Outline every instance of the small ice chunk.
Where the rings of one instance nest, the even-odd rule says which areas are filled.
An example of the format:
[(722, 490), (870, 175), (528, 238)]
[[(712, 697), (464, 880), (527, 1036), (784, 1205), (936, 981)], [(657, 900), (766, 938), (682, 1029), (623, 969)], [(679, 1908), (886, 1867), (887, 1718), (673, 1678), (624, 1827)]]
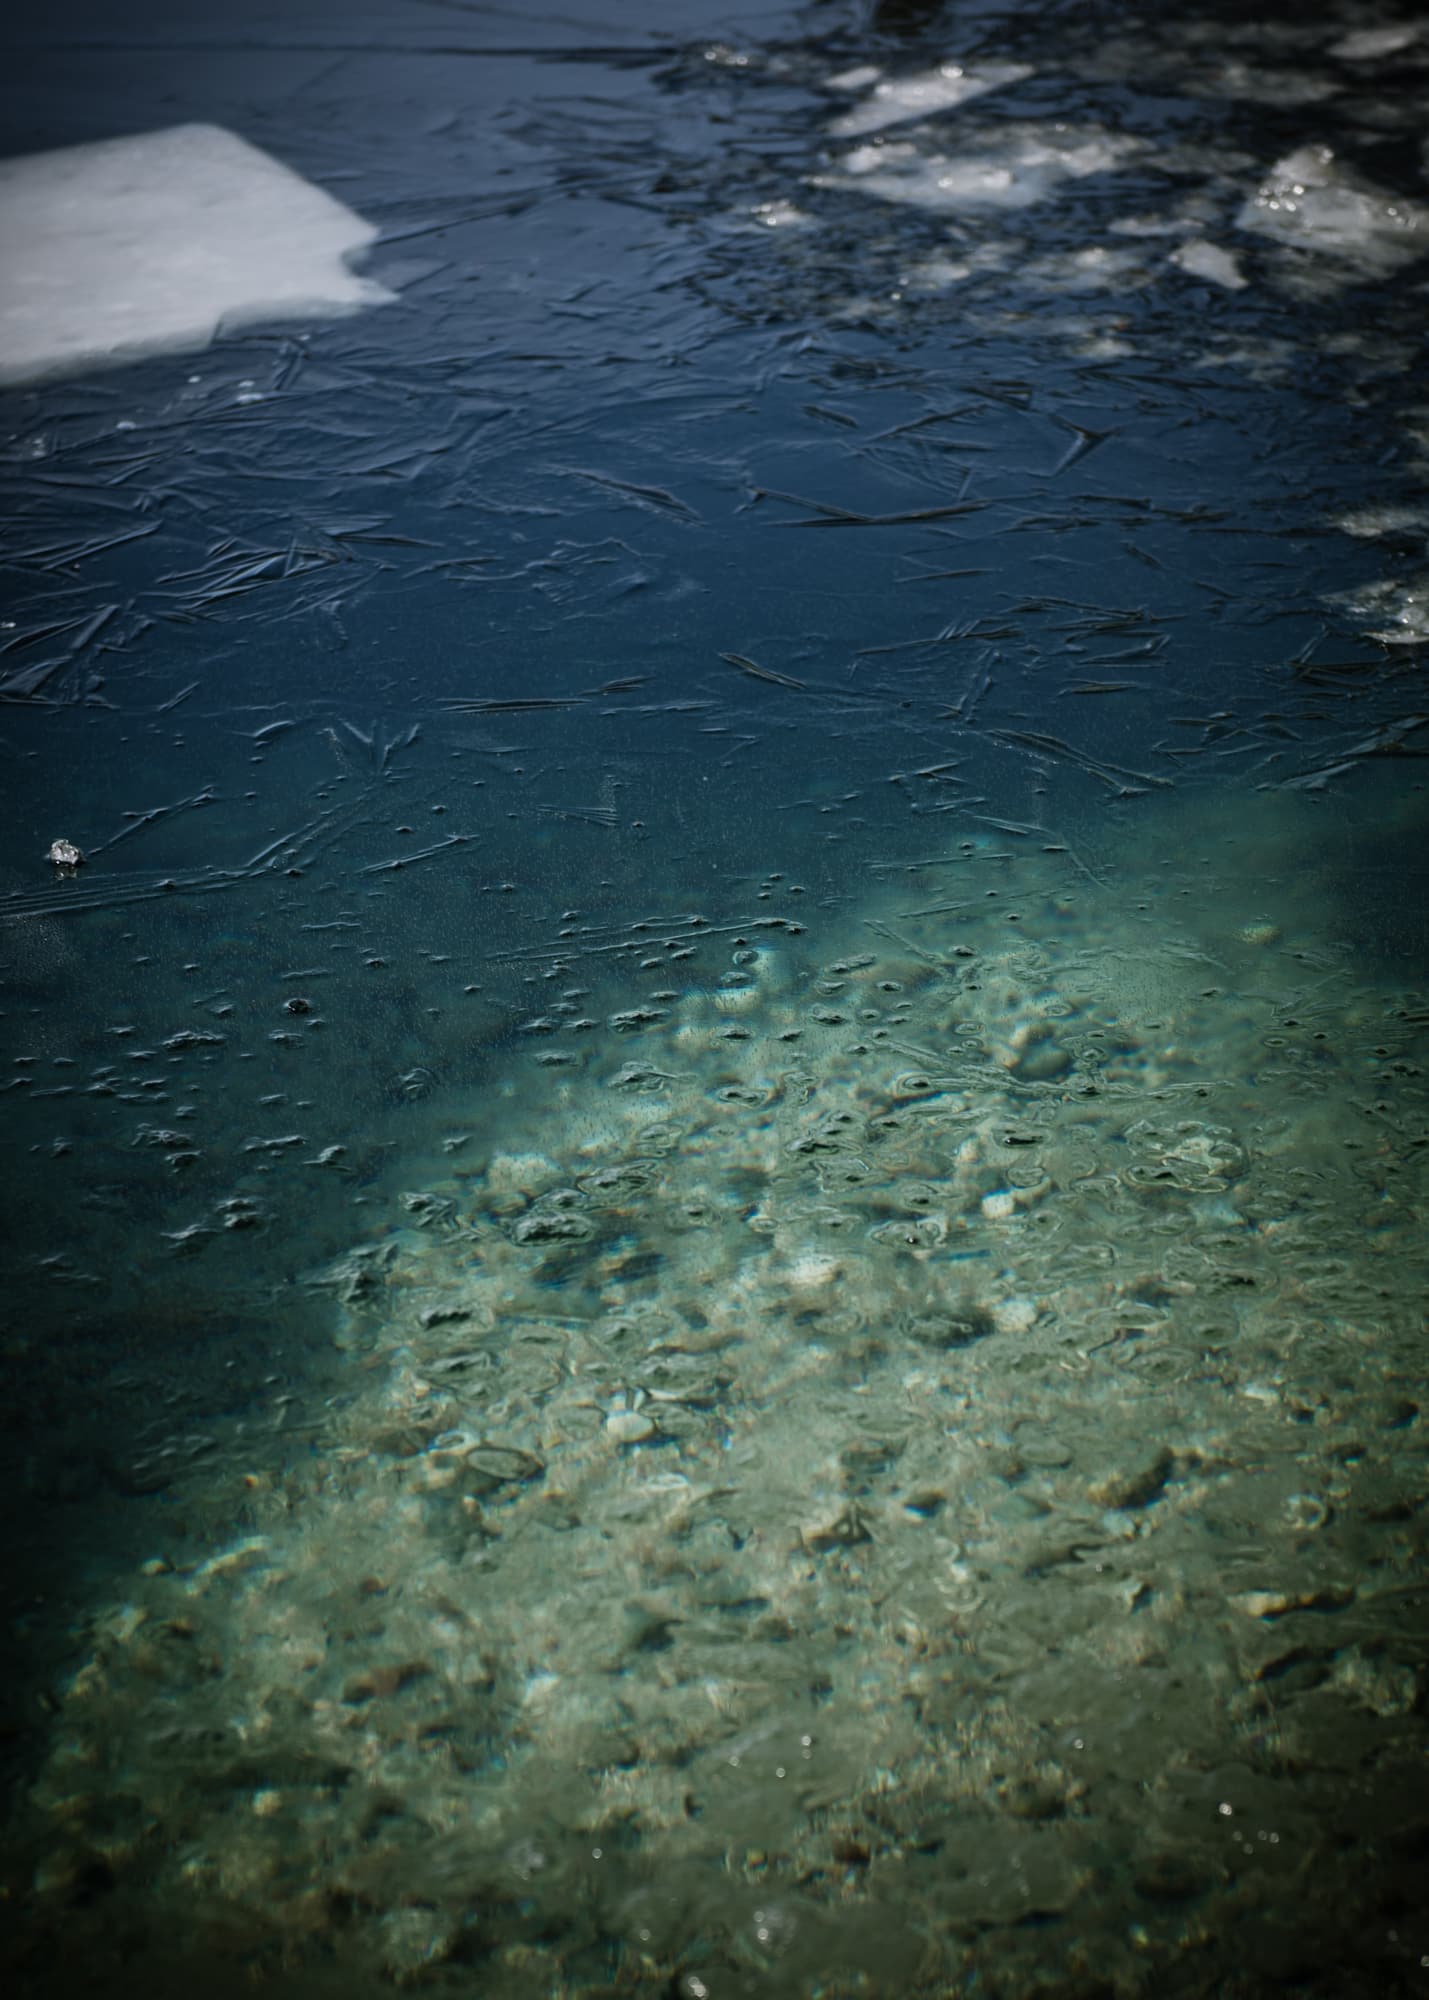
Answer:
[(1414, 43), (1420, 37), (1421, 27), (1416, 22), (1355, 31), (1330, 46), (1328, 54), (1344, 61), (1367, 61), (1398, 52)]
[(904, 292), (935, 294), (964, 281), (973, 274), (974, 265), (971, 260), (936, 255), (920, 260), (911, 266), (904, 280)]
[(886, 128), (892, 124), (954, 108), (992, 91), (1030, 76), (1034, 72), (1025, 64), (995, 63), (971, 71), (949, 61), (930, 71), (877, 81), (869, 96), (833, 121), (829, 129), (835, 137), (849, 137)]
[(1429, 642), (1429, 572), (1418, 572), (1405, 577), (1391, 578), (1368, 584), (1337, 599), (1364, 619), (1384, 621), (1370, 628), (1369, 636), (1385, 645), (1421, 646)]
[(1423, 529), (1429, 525), (1429, 514), (1421, 507), (1398, 504), (1375, 504), (1351, 510), (1333, 519), (1332, 524), (1342, 532), (1361, 539), (1376, 538), (1386, 534), (1401, 534), (1408, 530)]
[(893, 202), (936, 212), (956, 212), (970, 208), (1021, 208), (1041, 200), (1062, 183), (1108, 171), (1141, 147), (1137, 140), (1092, 126), (1082, 129), (1027, 124), (1005, 128), (984, 142), (954, 154), (925, 151), (908, 141), (856, 146), (841, 160), (842, 172), (826, 184), (850, 186)]
[(1238, 226), (1294, 246), (1339, 258), (1369, 274), (1382, 275), (1422, 255), (1429, 246), (1429, 211), (1378, 187), (1339, 163), (1331, 147), (1315, 143), (1297, 149), (1279, 162), (1237, 217)]
[(1225, 249), (1202, 238), (1193, 238), (1184, 243), (1172, 254), (1171, 261), (1189, 275), (1234, 290), (1243, 289), (1247, 283), (1234, 256)]
[(812, 218), (793, 203), (786, 200), (780, 199), (760, 203), (754, 206), (751, 212), (756, 222), (767, 228), (783, 228), (806, 225)]
[(1110, 233), (1134, 237), (1176, 236), (1184, 226), (1183, 222), (1174, 215), (1164, 213), (1122, 217), (1110, 224)]
[(352, 273), (346, 260), (375, 241), (378, 230), (337, 200), (235, 134), (210, 124), (189, 124), (0, 162), (0, 383), (29, 381), (162, 352), (203, 348), (223, 329), (266, 321), (332, 316), (395, 298), (385, 286)]
[[(1050, 292), (1074, 293), (1111, 289), (1124, 291), (1145, 277), (1144, 260), (1136, 250), (1116, 250), (1104, 245), (1093, 244), (1037, 260), (1026, 268), (1028, 277)], [(1059, 1073), (1070, 1062), (1065, 1050), (1053, 1043), (1043, 1048), (1033, 1047), (1025, 1056), (1013, 1050), (1011, 1065), (1019, 1075)], [(1025, 1038), (1025, 1031), (1013, 1043)]]
[(1069, 352), (1087, 361), (1103, 361), (1129, 357), (1137, 352), (1136, 345), (1096, 322), (1068, 316), (1059, 320), (1059, 330), (1067, 344)]
[(851, 92), (865, 89), (879, 80), (883, 72), (876, 65), (860, 65), (830, 77), (825, 80), (825, 87), (832, 90)]

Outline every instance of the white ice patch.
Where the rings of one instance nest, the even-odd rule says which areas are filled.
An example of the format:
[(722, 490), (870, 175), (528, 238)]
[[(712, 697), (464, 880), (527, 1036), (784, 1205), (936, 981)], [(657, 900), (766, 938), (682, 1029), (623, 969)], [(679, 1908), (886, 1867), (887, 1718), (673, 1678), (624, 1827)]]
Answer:
[(825, 80), (825, 88), (846, 92), (853, 92), (867, 88), (878, 81), (883, 72), (875, 65), (861, 65), (847, 71), (841, 72)]
[(1029, 281), (1048, 291), (1063, 294), (1107, 290), (1126, 291), (1145, 281), (1147, 270), (1140, 250), (1113, 248), (1105, 245), (1091, 244), (1034, 260), (1024, 267), (1024, 274)]
[(1232, 58), (1220, 63), (1193, 89), (1196, 95), (1233, 99), (1285, 107), (1302, 107), (1324, 102), (1338, 93), (1339, 86), (1334, 79), (1318, 73), (1296, 68), (1289, 60), (1274, 66), (1259, 65)]
[(167, 351), (202, 349), (222, 329), (259, 322), (332, 316), (394, 299), (387, 287), (352, 273), (346, 260), (372, 243), (379, 231), (341, 203), (234, 134), (216, 126), (191, 124), (0, 162), (0, 382), (16, 383)]
[(1373, 539), (1388, 534), (1396, 534), (1429, 527), (1429, 514), (1422, 508), (1406, 505), (1383, 504), (1359, 508), (1333, 518), (1332, 525), (1343, 532), (1360, 539)]
[(941, 256), (935, 256), (917, 261), (905, 274), (902, 285), (903, 292), (915, 295), (935, 295), (963, 282), (973, 274), (974, 266), (970, 260)]
[(1225, 249), (1202, 238), (1196, 238), (1183, 243), (1171, 256), (1171, 261), (1189, 275), (1231, 290), (1243, 289), (1247, 283), (1234, 256)]
[(1379, 28), (1372, 28), (1352, 33), (1330, 46), (1329, 54), (1345, 61), (1371, 61), (1411, 46), (1421, 36), (1420, 24), (1400, 24)]
[[(893, 124), (951, 109), (1034, 74), (1028, 66), (1016, 64), (990, 64), (976, 70), (966, 70), (954, 63), (945, 63), (930, 71), (877, 81), (868, 97), (833, 121), (829, 129), (834, 137), (852, 137), (886, 128)], [(841, 81), (847, 87), (848, 75)]]
[(1429, 571), (1417, 575), (1370, 584), (1337, 600), (1365, 619), (1381, 621), (1369, 629), (1369, 636), (1387, 646), (1418, 646), (1429, 643)]
[(772, 229), (806, 226), (813, 220), (808, 214), (789, 201), (780, 199), (757, 204), (751, 211), (754, 220), (762, 227)]
[(1130, 237), (1145, 238), (1172, 236), (1182, 233), (1185, 225), (1181, 219), (1171, 214), (1130, 216), (1117, 219), (1110, 226), (1111, 233)]
[(1059, 331), (1072, 355), (1090, 361), (1106, 361), (1130, 357), (1137, 352), (1136, 345), (1114, 330), (1121, 322), (1112, 322), (1111, 327), (1089, 320), (1082, 320), (1068, 316), (1059, 321)]
[(1091, 127), (1078, 130), (1060, 126), (1027, 125), (1004, 128), (981, 145), (952, 154), (925, 151), (909, 142), (873, 143), (855, 148), (841, 161), (841, 172), (824, 183), (851, 187), (887, 200), (940, 213), (953, 213), (972, 208), (1021, 208), (1039, 201), (1063, 183), (1107, 171), (1139, 148), (1139, 142)]
[(1429, 250), (1429, 214), (1416, 204), (1379, 188), (1338, 162), (1331, 147), (1315, 144), (1302, 147), (1278, 162), (1252, 199), (1244, 204), (1237, 218), (1238, 225), (1289, 245), (1335, 257), (1369, 275), (1384, 275)]

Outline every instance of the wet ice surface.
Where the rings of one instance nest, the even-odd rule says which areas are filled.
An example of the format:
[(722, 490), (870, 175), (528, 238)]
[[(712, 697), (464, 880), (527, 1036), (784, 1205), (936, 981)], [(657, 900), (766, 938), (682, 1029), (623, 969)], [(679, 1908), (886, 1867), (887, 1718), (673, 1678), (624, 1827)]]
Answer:
[(1423, 1717), (1424, 701), (1421, 50), (1412, 22), (1356, 6), (1286, 22), (916, 11), (576, 23), (431, 8), (345, 20), (70, 25), (5, 106), (12, 154), (85, 143), (185, 118), (238, 131), (381, 228), (367, 271), (400, 302), (344, 324), (282, 327), (5, 399), (4, 959), (12, 1771), (6, 1972), (21, 1991), (234, 1990), (886, 1994), (1422, 1991)]

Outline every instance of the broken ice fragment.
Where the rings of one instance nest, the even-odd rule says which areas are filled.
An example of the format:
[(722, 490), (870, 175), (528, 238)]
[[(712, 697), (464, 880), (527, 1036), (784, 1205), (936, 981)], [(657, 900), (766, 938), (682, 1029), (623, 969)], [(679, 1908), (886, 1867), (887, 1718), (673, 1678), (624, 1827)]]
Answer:
[(269, 320), (327, 317), (394, 298), (380, 283), (354, 275), (346, 260), (375, 241), (376, 227), (234, 133), (207, 124), (190, 124), (0, 162), (0, 382), (16, 383), (165, 352), (203, 348), (222, 330)]
[(1237, 225), (1287, 244), (1337, 258), (1369, 275), (1384, 275), (1422, 255), (1426, 246), (1426, 211), (1417, 204), (1386, 191), (1340, 163), (1330, 146), (1315, 144), (1303, 146), (1277, 162), (1254, 196), (1241, 207)]
[(994, 90), (1024, 80), (1033, 73), (1028, 66), (1012, 63), (993, 63), (969, 72), (956, 63), (946, 62), (931, 70), (914, 75), (877, 81), (868, 97), (832, 122), (829, 129), (834, 136), (845, 137), (883, 129), (889, 125), (950, 110)]
[(1200, 238), (1187, 240), (1173, 253), (1170, 260), (1191, 276), (1234, 290), (1243, 289), (1247, 283), (1233, 255), (1220, 246)]

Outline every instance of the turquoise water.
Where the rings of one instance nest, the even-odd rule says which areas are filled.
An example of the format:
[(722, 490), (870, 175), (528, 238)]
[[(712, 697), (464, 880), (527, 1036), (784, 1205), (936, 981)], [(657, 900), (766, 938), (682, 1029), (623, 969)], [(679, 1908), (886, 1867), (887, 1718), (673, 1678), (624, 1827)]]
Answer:
[(1424, 549), (1418, 26), (1407, 16), (1165, 21), (1104, 10), (814, 8), (765, 19), (512, 17), (431, 6), (355, 18), (64, 20), (24, 46), (3, 109), (15, 153), (201, 118), (238, 130), (380, 226), (366, 265), (398, 302), (5, 392), (3, 1003), (6, 1030), (7, 1976), (19, 1992), (426, 1990), (487, 1995), (1408, 1994), (1424, 1990), (1423, 1853)]

